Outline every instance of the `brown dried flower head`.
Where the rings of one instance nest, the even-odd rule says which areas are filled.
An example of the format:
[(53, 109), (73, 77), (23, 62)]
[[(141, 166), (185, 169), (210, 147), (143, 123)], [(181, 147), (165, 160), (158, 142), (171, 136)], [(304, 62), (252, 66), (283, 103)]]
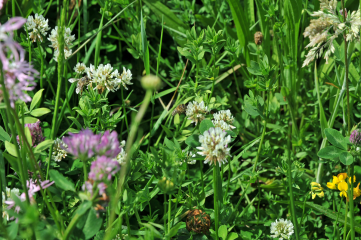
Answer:
[(262, 32), (258, 31), (254, 34), (254, 40), (256, 45), (261, 45), (263, 41), (263, 36)]
[(201, 210), (197, 209), (195, 209), (190, 211), (189, 211), (186, 222), (186, 227), (189, 232), (194, 231), (192, 232), (207, 234), (209, 233), (210, 225), (211, 225), (210, 216), (206, 213)]

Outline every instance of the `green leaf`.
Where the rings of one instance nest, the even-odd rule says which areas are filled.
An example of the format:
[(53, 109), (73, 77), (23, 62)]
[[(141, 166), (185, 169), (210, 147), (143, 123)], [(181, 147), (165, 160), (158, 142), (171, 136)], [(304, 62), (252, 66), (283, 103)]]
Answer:
[(228, 234), (227, 239), (228, 240), (233, 240), (238, 238), (238, 234), (234, 232), (232, 232)]
[(206, 131), (213, 127), (214, 129), (214, 126), (211, 120), (209, 119), (204, 119), (200, 124), (199, 131), (200, 129), (201, 134), (202, 134)]
[(339, 157), (341, 153), (345, 152), (345, 150), (343, 150), (334, 146), (328, 146), (320, 150), (317, 154), (320, 158), (329, 159), (331, 159)]
[(32, 110), (30, 113), (31, 115), (35, 117), (39, 117), (51, 112), (51, 110), (47, 108), (39, 108)]
[(340, 154), (340, 159), (341, 163), (342, 163), (347, 166), (348, 165), (352, 164), (354, 161), (354, 159), (352, 155), (348, 152), (344, 152)]
[(180, 123), (180, 119), (179, 114), (176, 114), (174, 117), (174, 125), (179, 125)]
[(0, 149), (0, 166), (1, 186), (4, 191), (6, 187), (7, 186), (6, 181), (5, 175), (6, 177), (5, 170), (5, 164), (3, 154), (3, 153)]
[(33, 123), (35, 123), (39, 120), (37, 118), (29, 117), (25, 117), (24, 120), (24, 124)]
[(192, 147), (195, 148), (201, 145), (201, 143), (199, 141), (199, 135), (195, 134), (194, 134), (190, 136), (185, 140), (185, 142), (187, 145)]
[(324, 131), (327, 138), (330, 143), (335, 146), (342, 149), (347, 150), (347, 144), (344, 140), (344, 138), (341, 133), (334, 129), (330, 128), (326, 128)]
[(69, 116), (68, 115), (68, 119), (72, 120), (78, 128), (80, 131), (83, 127), (82, 126), (76, 118)]
[(0, 141), (9, 141), (10, 143), (11, 138), (9, 134), (0, 126)]
[(5, 141), (5, 148), (8, 152), (10, 154), (16, 157), (17, 157), (16, 148), (17, 147), (13, 144), (7, 141)]
[(227, 238), (228, 233), (226, 225), (223, 225), (219, 227), (218, 232), (219, 237), (223, 238), (223, 240), (226, 240)]
[(37, 92), (36, 92), (32, 100), (30, 107), (30, 111), (32, 111), (36, 106), (40, 100), (42, 96), (42, 91), (43, 93), (44, 89), (41, 89)]
[(69, 180), (62, 175), (62, 174), (57, 171), (53, 169), (49, 171), (50, 175), (50, 176), (55, 183), (57, 187), (58, 187), (66, 191), (68, 190), (71, 191), (75, 192), (75, 190), (74, 183)]
[(167, 235), (168, 237), (168, 239), (170, 239), (178, 233), (178, 230), (183, 223), (181, 222), (180, 222), (173, 227), (171, 229)]
[(17, 160), (18, 162), (18, 159), (11, 155), (5, 152), (4, 151), (3, 155), (10, 164), (13, 169), (18, 173), (19, 173), (18, 165)]
[(32, 138), (31, 133), (29, 127), (25, 127), (24, 130), (25, 136), (30, 146), (32, 146)]
[(100, 229), (102, 225), (103, 220), (100, 216), (98, 219), (95, 209), (94, 211), (94, 208), (91, 208), (84, 226), (83, 230), (84, 236), (85, 234), (85, 239), (89, 239), (95, 235)]
[(40, 143), (35, 147), (34, 152), (35, 153), (40, 153), (45, 150), (49, 148), (54, 142), (54, 140), (44, 140), (44, 141)]

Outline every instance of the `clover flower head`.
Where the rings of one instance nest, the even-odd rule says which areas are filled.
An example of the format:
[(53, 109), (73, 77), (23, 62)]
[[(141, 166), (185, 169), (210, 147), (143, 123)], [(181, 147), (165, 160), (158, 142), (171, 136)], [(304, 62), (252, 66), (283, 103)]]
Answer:
[(67, 151), (65, 149), (69, 148), (68, 147), (61, 139), (57, 138), (58, 139), (54, 140), (54, 145), (53, 149), (52, 158), (55, 160), (53, 161), (59, 162), (64, 158), (67, 156)]
[(116, 158), (119, 153), (121, 152), (121, 148), (119, 146), (118, 136), (117, 132), (113, 131), (114, 132), (106, 131), (105, 131), (103, 135), (101, 137), (99, 142), (96, 146), (95, 144), (95, 149), (94, 151), (96, 155), (101, 156), (105, 156), (111, 158)]
[[(43, 135), (42, 130), (40, 126), (40, 120), (36, 120), (38, 121), (35, 123), (33, 123), (25, 124), (24, 127), (28, 127), (29, 128), (32, 140), (32, 146), (35, 147), (40, 143), (44, 141), (45, 139), (45, 137)], [(19, 136), (18, 134), (17, 139), (18, 144), (20, 144), (20, 141)]]
[(231, 156), (230, 153), (229, 143), (231, 142), (231, 137), (224, 131), (221, 128), (217, 127), (215, 128), (211, 128), (203, 133), (204, 134), (199, 136), (199, 141), (202, 145), (196, 149), (202, 150), (198, 154), (205, 157), (205, 163), (209, 163), (210, 165), (218, 163), (220, 165), (227, 162), (227, 156)]
[(294, 227), (291, 221), (286, 219), (286, 220), (282, 219), (277, 220), (271, 224), (271, 234), (274, 234), (270, 236), (273, 238), (278, 238), (281, 240), (286, 239), (290, 239), (290, 238), (294, 232)]
[(119, 87), (117, 83), (117, 78), (119, 75), (117, 70), (113, 71), (113, 67), (109, 64), (104, 65), (100, 64), (96, 70), (94, 70), (94, 67), (88, 70), (90, 71), (87, 71), (91, 73), (91, 81), (93, 82), (97, 85), (96, 88), (101, 92), (106, 88), (110, 91), (114, 92), (119, 89)]
[(222, 120), (212, 120), (212, 122), (215, 128), (216, 127), (222, 128), (221, 129), (226, 131), (227, 130), (231, 130), (231, 126), (229, 124)]
[(233, 115), (232, 115), (230, 110), (221, 110), (219, 111), (213, 115), (214, 119), (220, 121), (221, 121), (221, 120), (230, 125), (230, 128), (234, 128), (236, 127), (232, 126), (234, 119)]
[(78, 62), (74, 68), (74, 71), (78, 74), (80, 75), (85, 73), (86, 71), (86, 65), (83, 63)]
[(121, 150), (119, 154), (117, 155), (116, 159), (121, 166), (125, 164), (126, 162), (126, 158), (127, 154), (125, 150), (125, 146), (126, 142), (123, 140), (120, 145), (119, 147)]
[(117, 161), (112, 159), (105, 156), (100, 156), (102, 157), (98, 157), (96, 161), (93, 161), (91, 165), (91, 169), (89, 175), (89, 179), (93, 180), (94, 181), (103, 181), (105, 180), (110, 181), (113, 175), (114, 175), (120, 170), (120, 166), (118, 162)]
[(43, 41), (43, 36), (45, 36), (47, 35), (47, 31), (51, 30), (50, 29), (48, 25), (48, 19), (45, 20), (45, 18), (43, 16), (36, 13), (35, 16), (29, 16), (26, 23), (26, 27), (28, 31), (29, 34), (29, 38), (33, 41), (31, 42), (36, 42), (37, 40), (41, 42)]
[(130, 70), (129, 69), (127, 70), (124, 66), (123, 68), (123, 73), (119, 75), (118, 75), (117, 79), (117, 83), (120, 87), (121, 84), (126, 90), (128, 90), (127, 85), (131, 85), (134, 83), (131, 83), (132, 78), (132, 74)]
[(316, 182), (311, 182), (311, 187), (312, 199), (316, 199), (314, 198), (317, 196), (321, 198), (325, 197), (324, 196), (324, 194), (323, 190), (324, 190), (320, 184)]
[(357, 129), (353, 131), (350, 136), (350, 139), (349, 139), (352, 144), (356, 146), (361, 146), (361, 133), (360, 129)]
[(196, 160), (192, 158), (196, 157), (196, 153), (195, 155), (192, 151), (182, 150), (183, 159), (180, 159), (182, 160), (178, 163), (181, 165), (184, 163), (186, 163), (192, 165), (196, 164)]
[(88, 158), (91, 158), (94, 154), (94, 150), (99, 143), (100, 141), (100, 137), (99, 135), (95, 135), (90, 129), (84, 129), (86, 130), (82, 130), (78, 133), (69, 133), (69, 136), (63, 138), (63, 141), (68, 147), (61, 146), (64, 150), (71, 154), (75, 157), (84, 160)]
[(208, 113), (208, 109), (203, 101), (200, 103), (193, 101), (194, 102), (190, 102), (187, 106), (186, 115), (188, 118), (190, 120), (196, 124), (194, 125), (196, 125), (202, 121), (205, 117), (206, 113)]
[[(73, 42), (75, 39), (75, 35), (71, 35), (71, 29), (69, 28), (65, 28), (64, 35), (64, 51), (65, 59), (69, 58), (71, 56), (72, 52), (72, 51), (70, 48), (72, 44), (72, 40)], [(51, 43), (49, 46), (53, 47), (55, 51), (54, 52), (54, 58), (57, 62), (57, 59), (59, 54), (59, 50), (58, 35), (59, 29), (57, 25), (51, 32), (51, 33), (48, 39)]]

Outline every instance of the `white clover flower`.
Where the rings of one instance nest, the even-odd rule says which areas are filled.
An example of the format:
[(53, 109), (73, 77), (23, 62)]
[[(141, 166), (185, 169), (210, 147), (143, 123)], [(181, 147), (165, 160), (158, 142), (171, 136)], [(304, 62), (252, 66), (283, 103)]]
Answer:
[(231, 156), (230, 153), (230, 148), (227, 147), (231, 141), (231, 136), (227, 135), (227, 133), (217, 126), (216, 128), (211, 128), (203, 133), (204, 134), (199, 136), (199, 142), (201, 143), (201, 147), (196, 148), (202, 151), (197, 153), (205, 158), (204, 163), (209, 163), (210, 165), (215, 164), (218, 162), (221, 167), (221, 163), (227, 163), (227, 156)]
[(208, 109), (205, 105), (203, 101), (200, 103), (193, 101), (193, 103), (191, 102), (188, 104), (186, 112), (186, 117), (187, 115), (188, 119), (195, 123), (195, 125), (196, 125), (202, 121), (205, 117), (205, 116), (208, 111)]
[[(129, 69), (127, 70), (124, 66), (123, 68), (123, 72), (120, 76), (119, 74), (117, 78), (117, 83), (120, 87), (121, 84), (127, 91), (128, 89), (126, 85), (131, 85), (134, 83), (131, 83), (132, 75), (131, 71)], [(117, 69), (116, 72), (118, 73)]]
[(117, 78), (119, 75), (117, 70), (113, 71), (113, 67), (109, 64), (103, 65), (101, 63), (95, 71), (93, 69), (89, 69), (88, 72), (91, 72), (92, 78), (91, 82), (93, 82), (97, 85), (96, 88), (101, 92), (106, 88), (110, 91), (114, 92), (119, 89), (119, 85), (117, 83)]
[(125, 146), (126, 142), (123, 140), (122, 142), (121, 140), (120, 149), (121, 147), (121, 152), (118, 154), (116, 159), (120, 165), (124, 165), (126, 162), (126, 157), (127, 155), (125, 151)]
[[(230, 110), (221, 110), (214, 114), (213, 115), (214, 119), (220, 121), (222, 120), (223, 121), (229, 125), (230, 125), (230, 128), (234, 128), (236, 127), (232, 126), (234, 119), (233, 115), (232, 115)], [(225, 129), (223, 130), (227, 130), (229, 129)]]
[(291, 236), (294, 232), (294, 227), (291, 221), (287, 220), (287, 219), (285, 220), (281, 218), (282, 219), (277, 220), (271, 224), (271, 234), (274, 234), (270, 236), (273, 238), (279, 238), (279, 240), (288, 239), (290, 239)]
[[(70, 28), (66, 28), (64, 32), (64, 51), (65, 59), (69, 58), (71, 56), (72, 52), (72, 51), (70, 48), (72, 44), (72, 40), (73, 42), (75, 39), (75, 35), (71, 35), (71, 30)], [(59, 49), (58, 51), (59, 46), (58, 39), (58, 26), (56, 26), (51, 32), (51, 33), (48, 39), (51, 43), (49, 46), (53, 47), (55, 51), (54, 52), (54, 58), (57, 62), (57, 58), (59, 54)]]
[(67, 149), (68, 148), (67, 144), (64, 143), (61, 139), (57, 138), (58, 139), (54, 140), (54, 145), (53, 149), (52, 158), (55, 160), (53, 161), (59, 162), (64, 158), (67, 156), (67, 151), (63, 149)]
[(74, 71), (78, 74), (84, 74), (86, 71), (86, 65), (84, 63), (80, 63), (78, 62), (74, 68)]
[(31, 42), (36, 42), (37, 40), (41, 42), (43, 41), (43, 36), (45, 36), (47, 35), (47, 31), (51, 30), (50, 29), (48, 25), (48, 19), (45, 20), (45, 18), (43, 16), (36, 13), (35, 16), (36, 17), (30, 16), (29, 16), (26, 23), (26, 27), (28, 31), (29, 34), (29, 38), (33, 41)]
[(6, 191), (5, 189), (6, 195), (3, 191), (2, 194), (2, 207), (3, 211), (2, 214), (3, 218), (5, 218), (5, 216), (8, 221), (9, 221), (9, 216), (5, 209), (7, 208), (7, 206), (5, 202), (6, 201), (10, 199), (11, 197), (11, 193), (15, 194), (15, 195), (19, 196), (19, 189), (15, 188), (11, 189), (7, 187), (6, 186)]
[(196, 156), (196, 154), (194, 154), (194, 153), (190, 151), (182, 150), (182, 155), (183, 153), (184, 158), (179, 162), (181, 166), (184, 162), (185, 163), (192, 165), (196, 164), (196, 160), (191, 158), (197, 157)]
[(212, 122), (214, 126), (214, 127), (218, 127), (222, 129), (223, 130), (232, 130), (230, 129), (234, 126), (229, 125), (229, 124), (222, 120), (212, 120)]

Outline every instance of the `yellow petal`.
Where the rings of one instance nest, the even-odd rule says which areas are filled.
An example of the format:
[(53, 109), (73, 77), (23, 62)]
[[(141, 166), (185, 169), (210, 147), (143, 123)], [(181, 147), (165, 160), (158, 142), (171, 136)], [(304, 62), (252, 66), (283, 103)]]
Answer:
[(324, 192), (321, 192), (317, 194), (318, 197), (323, 198), (324, 196)]
[(315, 193), (312, 193), (312, 199), (315, 199), (316, 195)]
[(343, 196), (347, 198), (347, 194), (346, 191), (342, 191), (341, 190), (340, 195), (342, 198)]
[(334, 184), (338, 184), (340, 181), (338, 177), (334, 176), (333, 177), (332, 183)]
[(331, 189), (336, 189), (336, 184), (335, 183), (327, 182), (327, 187)]
[(338, 190), (343, 191), (347, 191), (348, 189), (348, 184), (345, 182), (340, 182), (338, 185)]
[(338, 178), (340, 182), (345, 181), (346, 178), (347, 180), (347, 173), (341, 173), (337, 175), (337, 179)]

